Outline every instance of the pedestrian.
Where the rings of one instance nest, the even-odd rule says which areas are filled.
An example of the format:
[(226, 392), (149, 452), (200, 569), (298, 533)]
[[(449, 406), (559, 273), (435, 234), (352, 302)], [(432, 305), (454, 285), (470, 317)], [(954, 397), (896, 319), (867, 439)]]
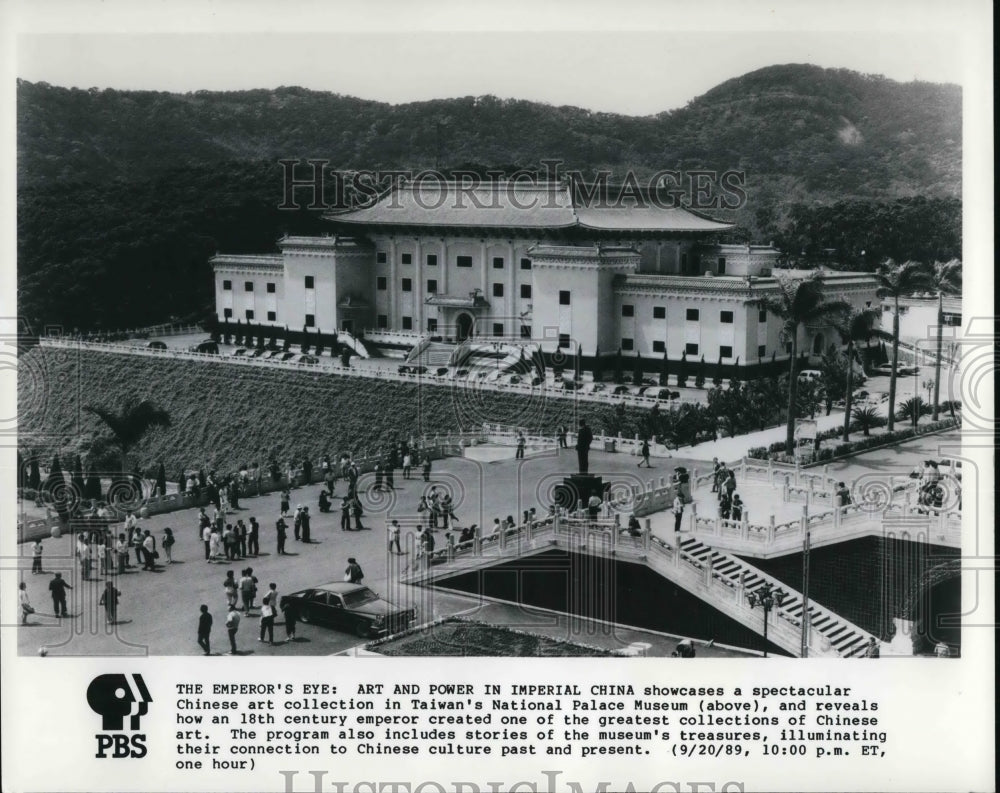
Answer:
[(364, 530), (362, 523), (363, 510), (361, 501), (355, 496), (353, 500), (352, 511), (355, 521), (355, 530)]
[(641, 525), (634, 513), (629, 518), (627, 530), (630, 536), (635, 538), (641, 536), (642, 532)]
[(403, 471), (403, 475), (404, 479), (410, 479), (410, 476), (412, 468), (412, 456), (408, 451), (403, 457), (403, 461), (402, 465)]
[(360, 584), (364, 577), (362, 569), (353, 556), (348, 559), (348, 565), (345, 571), (345, 580), (353, 584)]
[(720, 494), (719, 505), (719, 515), (721, 519), (728, 520), (730, 516), (732, 501), (728, 493), (723, 489)]
[(880, 648), (877, 640), (873, 635), (869, 640), (865, 653), (865, 657), (870, 658), (880, 658)]
[(730, 513), (730, 519), (733, 521), (741, 521), (743, 518), (743, 504), (739, 495), (735, 494), (732, 501)]
[(676, 533), (681, 531), (681, 523), (684, 511), (684, 502), (679, 491), (675, 495), (673, 502), (674, 524), (674, 531)]
[(106, 550), (103, 532), (98, 532), (91, 543), (92, 563), (92, 568), (96, 568), (102, 577), (107, 574), (106, 557)]
[(436, 486), (433, 486), (427, 498), (427, 503), (429, 519), (429, 528), (434, 529), (438, 528), (438, 522), (441, 511), (440, 503), (440, 499)]
[(651, 467), (650, 462), (650, 448), (648, 440), (644, 438), (641, 445), (640, 454), (642, 458), (637, 467), (641, 467), (644, 463), (647, 468)]
[(144, 566), (145, 561), (143, 544), (144, 540), (144, 536), (137, 526), (133, 525), (130, 536), (130, 543), (134, 552), (136, 560), (136, 566)]
[(311, 543), (311, 517), (307, 506), (302, 508), (301, 521), (301, 539), (303, 543)]
[(238, 587), (237, 582), (234, 576), (234, 571), (228, 570), (224, 582), (224, 590), (226, 598), (227, 608), (231, 610), (235, 608), (237, 603), (237, 597)]
[(603, 502), (600, 496), (594, 493), (589, 497), (587, 505), (588, 515), (591, 522), (596, 522), (598, 518)]
[(230, 606), (227, 614), (226, 623), (227, 630), (231, 648), (230, 655), (237, 655), (237, 649), (236, 638), (241, 618), (233, 602)]
[(89, 577), (90, 567), (90, 554), (86, 538), (82, 535), (77, 538), (76, 555), (81, 566), (81, 571), (82, 579), (86, 581)]
[(587, 474), (589, 471), (589, 451), (593, 438), (592, 432), (584, 419), (581, 418), (577, 435), (576, 449), (578, 458), (579, 474)]
[(198, 536), (202, 538), (204, 529), (211, 526), (211, 521), (206, 512), (204, 507), (201, 507), (198, 516), (199, 526), (199, 532)]
[[(402, 553), (400, 546), (400, 527), (397, 520), (391, 520), (389, 527), (388, 551), (401, 555)], [(395, 546), (395, 551), (392, 550)]]
[(237, 551), (240, 558), (247, 558), (248, 534), (248, 530), (245, 524), (241, 518), (237, 523), (236, 531), (237, 535)]
[(715, 493), (718, 492), (719, 486), (719, 479), (720, 463), (717, 457), (713, 457), (713, 466), (712, 483), (711, 492)]
[(200, 605), (200, 612), (197, 635), (197, 642), (207, 656), (211, 655), (210, 644), (210, 637), (213, 621), (213, 619), (206, 604)]
[(117, 574), (124, 575), (128, 564), (128, 546), (125, 533), (119, 533), (115, 549), (117, 560)]
[(150, 571), (156, 571), (155, 559), (158, 555), (156, 548), (155, 539), (147, 528), (144, 532), (142, 542), (142, 548), (144, 561), (143, 570)]
[(303, 460), (301, 468), (302, 472), (303, 485), (309, 485), (312, 481), (313, 465), (310, 459), (307, 457)]
[(318, 498), (318, 505), (320, 513), (329, 513), (331, 510), (330, 494), (325, 487), (321, 491)]
[(256, 518), (252, 516), (249, 519), (250, 524), (248, 529), (247, 540), (247, 550), (250, 556), (257, 557), (259, 554), (259, 532), (260, 528)]
[(172, 556), (172, 548), (175, 542), (175, 539), (171, 528), (164, 528), (164, 536), (162, 542), (167, 564), (172, 564), (173, 561)]
[(525, 445), (526, 442), (523, 433), (519, 432), (518, 431), (516, 441), (516, 448), (515, 459), (524, 459)]
[(260, 630), (259, 641), (264, 642), (265, 633), (268, 637), (268, 643), (273, 646), (274, 644), (274, 631), (275, 611), (271, 603), (270, 595), (266, 595), (263, 600), (261, 607)]
[(346, 496), (342, 499), (341, 510), (341, 531), (350, 531), (351, 509), (351, 499)]
[(280, 601), (278, 590), (276, 583), (272, 582), (268, 586), (268, 591), (266, 596), (270, 598), (270, 602), (275, 611), (276, 616)]
[(111, 581), (108, 581), (104, 590), (99, 600), (99, 604), (104, 606), (106, 614), (106, 622), (109, 624), (116, 624), (117, 612), (117, 605), (121, 593), (114, 585)]
[(282, 606), (285, 622), (286, 642), (296, 641), (296, 623), (298, 619), (298, 615), (296, 602), (294, 598), (287, 598), (285, 602)]
[(68, 617), (66, 590), (74, 588), (62, 578), (61, 572), (56, 572), (53, 580), (49, 582), (49, 587), (56, 617)]
[(426, 483), (430, 481), (431, 469), (431, 460), (429, 456), (425, 456), (422, 466), (422, 471), (423, 479)]
[(276, 522), (277, 544), (277, 554), (281, 555), (285, 555), (285, 545), (287, 534), (287, 525), (282, 517), (279, 517)]
[(448, 529), (456, 519), (453, 501), (450, 493), (446, 493), (440, 504), (440, 511), (443, 521), (443, 528)]
[(282, 491), (280, 499), (280, 513), (281, 517), (286, 517), (290, 510), (290, 492), (286, 489)]
[(211, 562), (219, 561), (223, 554), (222, 537), (218, 527), (216, 526), (211, 531), (209, 539), (209, 555), (208, 560)]
[(253, 574), (253, 568), (245, 568), (242, 572), (241, 578), (239, 582), (239, 587), (244, 609), (244, 613), (249, 616), (251, 610), (254, 606), (254, 601), (257, 591), (257, 586), (258, 580)]
[(42, 563), (43, 551), (43, 547), (42, 540), (38, 539), (35, 543), (33, 547), (32, 574), (36, 574), (43, 573)]
[(422, 554), (426, 559), (428, 566), (431, 564), (434, 550), (435, 548), (435, 542), (433, 534), (431, 531), (424, 531), (419, 537)]
[(728, 479), (729, 472), (725, 463), (726, 462), (720, 462), (714, 478), (714, 484), (713, 491), (718, 493), (718, 497), (720, 501), (725, 490), (725, 483)]
[(389, 490), (394, 490), (394, 466), (390, 465), (385, 468), (385, 487)]
[(296, 541), (301, 541), (302, 515), (303, 507), (301, 504), (296, 507), (296, 511), (293, 520), (293, 536)]
[(234, 559), (235, 541), (235, 533), (232, 524), (226, 524), (226, 526), (222, 536), (225, 558), (230, 561)]
[(724, 489), (731, 500), (737, 485), (736, 482), (735, 471), (731, 470), (727, 470), (727, 475), (724, 484)]
[(379, 491), (382, 489), (383, 481), (383, 471), (381, 463), (376, 462), (374, 469), (375, 482), (372, 490)]
[(34, 613), (35, 611), (31, 605), (29, 597), (27, 592), (26, 583), (22, 581), (19, 585), (19, 601), (22, 617), (21, 625), (28, 625), (27, 619), (28, 615)]
[(682, 466), (677, 469), (678, 481), (678, 485), (682, 498), (686, 504), (692, 502), (690, 491), (690, 474), (687, 468)]
[(836, 492), (837, 505), (841, 507), (849, 506), (852, 502), (849, 490), (847, 488), (845, 482), (838, 482)]

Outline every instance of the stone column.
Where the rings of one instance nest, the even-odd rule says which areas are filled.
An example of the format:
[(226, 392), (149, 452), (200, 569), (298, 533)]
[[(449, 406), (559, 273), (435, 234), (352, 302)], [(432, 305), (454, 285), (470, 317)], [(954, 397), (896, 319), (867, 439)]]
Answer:
[(415, 242), (414, 285), (413, 300), (414, 298), (414, 314), (415, 330), (420, 333), (425, 332), (424, 275), (423, 259), (421, 239), (417, 237)]
[(400, 285), (398, 281), (398, 272), (396, 242), (394, 238), (390, 238), (388, 252), (390, 268), (389, 267), (388, 300), (388, 323), (390, 328), (395, 329), (399, 329), (401, 325), (397, 310)]
[(507, 332), (512, 338), (519, 338), (518, 310), (520, 303), (520, 297), (517, 291), (514, 247), (512, 241), (508, 241), (507, 250), (507, 292), (509, 296), (506, 302), (508, 317), (506, 322)]

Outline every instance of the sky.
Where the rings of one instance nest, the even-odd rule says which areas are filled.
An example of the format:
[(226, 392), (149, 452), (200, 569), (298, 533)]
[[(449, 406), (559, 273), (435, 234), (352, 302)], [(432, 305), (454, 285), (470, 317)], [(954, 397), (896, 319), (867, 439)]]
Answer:
[[(183, 18), (154, 25), (122, 8), (121, 24), (84, 19), (68, 26), (55, 14), (35, 17), (24, 11), (16, 37), (16, 76), (63, 86), (179, 91), (251, 89), (294, 85), (394, 103), (487, 94), (638, 116), (680, 107), (723, 81), (772, 64), (808, 63), (883, 75), (901, 81), (964, 82), (961, 28), (948, 25), (962, 14), (954, 13), (940, 23), (918, 1), (905, 17), (868, 13), (851, 23), (850, 7), (872, 4), (842, 3), (840, 15), (824, 16), (814, 4), (812, 14), (775, 13), (773, 4), (701, 4), (708, 11), (693, 15), (677, 3), (643, 4), (643, 14), (629, 13), (637, 4), (539, 4), (529, 23), (483, 11), (481, 3), (385, 4), (395, 12), (379, 16), (271, 14), (266, 34), (252, 22), (251, 2), (243, 24), (185, 24)], [(594, 14), (543, 13), (552, 8), (598, 9)], [(453, 8), (454, 14), (414, 14), (413, 8)]]

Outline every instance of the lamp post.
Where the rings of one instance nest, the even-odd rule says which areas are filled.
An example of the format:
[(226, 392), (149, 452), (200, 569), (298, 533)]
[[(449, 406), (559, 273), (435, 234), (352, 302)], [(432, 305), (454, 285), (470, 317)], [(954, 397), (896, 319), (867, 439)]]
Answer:
[(768, 618), (770, 612), (775, 605), (780, 607), (786, 595), (781, 589), (775, 589), (770, 582), (765, 582), (762, 586), (747, 596), (747, 601), (751, 609), (759, 605), (763, 608), (764, 614), (764, 625), (763, 630), (764, 648), (763, 657), (767, 657)]

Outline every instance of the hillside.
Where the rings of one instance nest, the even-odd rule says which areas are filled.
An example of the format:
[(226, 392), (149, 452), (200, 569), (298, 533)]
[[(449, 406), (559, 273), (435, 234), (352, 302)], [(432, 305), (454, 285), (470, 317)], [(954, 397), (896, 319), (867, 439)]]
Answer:
[[(212, 302), (207, 258), (215, 252), (269, 251), (282, 233), (316, 234), (324, 228), (317, 211), (282, 212), (283, 158), (328, 158), (333, 169), (424, 168), (533, 169), (549, 158), (589, 175), (604, 167), (619, 181), (630, 168), (643, 176), (662, 169), (745, 169), (748, 205), (738, 211), (713, 213), (741, 224), (736, 239), (793, 241), (799, 251), (836, 247), (873, 252), (888, 221), (902, 243), (877, 252), (897, 258), (955, 257), (955, 230), (960, 227), (961, 161), (961, 93), (958, 86), (897, 82), (880, 77), (803, 65), (769, 67), (723, 83), (682, 108), (641, 118), (485, 96), (392, 105), (298, 88), (184, 94), (67, 88), (18, 82), (18, 312), (32, 324), (85, 329), (127, 327), (203, 315)], [(904, 199), (932, 204), (901, 224), (878, 208)], [(945, 223), (933, 250), (920, 245), (929, 218)], [(831, 221), (821, 210), (843, 200), (851, 204)], [(856, 229), (857, 218), (869, 219), (867, 228)]]

